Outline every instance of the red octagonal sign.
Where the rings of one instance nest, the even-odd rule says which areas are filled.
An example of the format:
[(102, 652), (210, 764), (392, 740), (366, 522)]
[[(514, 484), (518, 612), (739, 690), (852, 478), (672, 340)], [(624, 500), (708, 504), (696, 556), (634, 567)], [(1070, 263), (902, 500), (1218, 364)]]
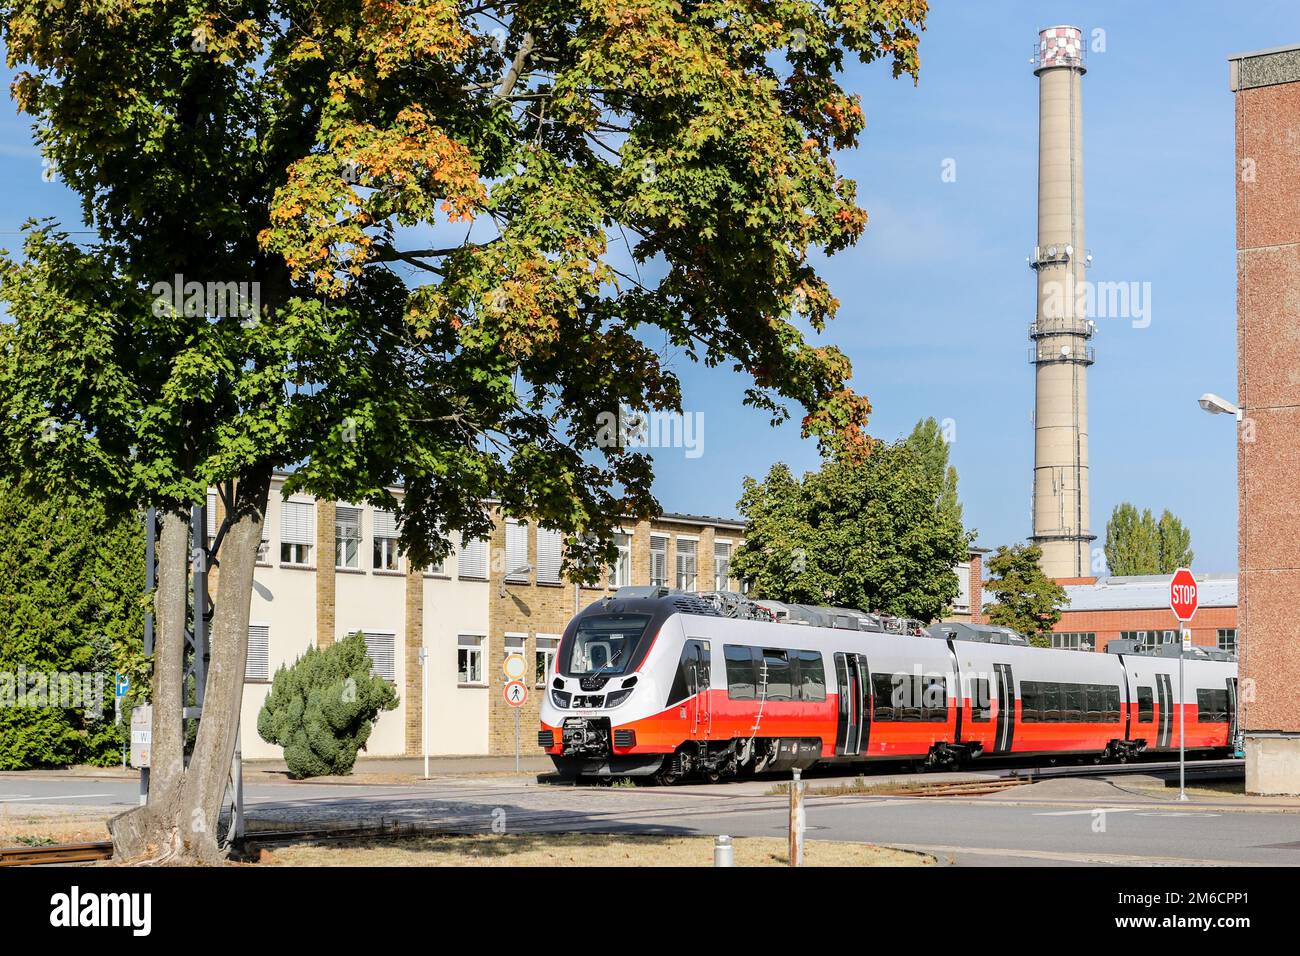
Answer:
[(1191, 571), (1186, 568), (1180, 568), (1173, 575), (1170, 585), (1170, 607), (1179, 621), (1186, 622), (1192, 618), (1198, 607), (1198, 590), (1196, 581)]

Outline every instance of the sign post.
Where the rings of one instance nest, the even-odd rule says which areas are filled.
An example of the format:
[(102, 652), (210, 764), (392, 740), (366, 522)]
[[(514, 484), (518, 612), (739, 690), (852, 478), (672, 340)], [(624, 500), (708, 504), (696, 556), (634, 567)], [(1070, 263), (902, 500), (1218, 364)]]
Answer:
[[(520, 709), (527, 700), (528, 696), (528, 687), (521, 679), (511, 677), (504, 686), (503, 695), (508, 705), (514, 709), (516, 773), (520, 772)], [(508, 677), (514, 668), (508, 665), (506, 669)], [(516, 658), (522, 661), (522, 655), (510, 655)]]
[(419, 650), (419, 661), (421, 669), (422, 686), (421, 693), (421, 745), (424, 767), (424, 779), (429, 779), (429, 757), (427, 740), (428, 734), (428, 708), (429, 710), (427, 648), (422, 646)]
[[(126, 676), (116, 673), (114, 682), (115, 692), (114, 699), (115, 725), (121, 725), (121, 707), (122, 701), (129, 688), (129, 681)], [(128, 762), (128, 747), (123, 746), (122, 765), (125, 770)]]
[(1185, 791), (1185, 732), (1184, 665), (1186, 653), (1191, 645), (1191, 630), (1181, 626), (1191, 620), (1197, 610), (1199, 601), (1197, 583), (1189, 568), (1180, 568), (1174, 573), (1170, 583), (1170, 607), (1180, 625), (1178, 701), (1180, 742), (1179, 749), (1179, 768), (1180, 780), (1179, 801), (1188, 801)]

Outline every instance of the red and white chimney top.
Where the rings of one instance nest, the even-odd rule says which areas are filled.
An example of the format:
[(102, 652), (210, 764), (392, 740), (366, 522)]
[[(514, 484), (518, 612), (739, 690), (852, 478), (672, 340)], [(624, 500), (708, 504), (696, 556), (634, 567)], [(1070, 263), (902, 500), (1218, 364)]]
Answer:
[(1084, 52), (1082, 30), (1073, 26), (1055, 26), (1040, 30), (1037, 70), (1055, 67), (1071, 67), (1084, 69)]

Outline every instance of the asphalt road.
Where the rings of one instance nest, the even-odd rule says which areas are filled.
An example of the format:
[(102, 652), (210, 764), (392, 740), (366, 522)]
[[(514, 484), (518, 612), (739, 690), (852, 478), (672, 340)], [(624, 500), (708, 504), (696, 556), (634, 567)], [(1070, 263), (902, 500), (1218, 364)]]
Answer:
[[(1245, 864), (1300, 865), (1300, 805), (1264, 807), (1249, 811), (1213, 796), (1196, 797), (1191, 804), (1174, 803), (1173, 794), (1130, 792), (1133, 780), (1052, 781), (983, 797), (951, 798), (809, 796), (807, 803), (808, 838), (881, 843), (924, 850), (961, 865), (1130, 865)], [(773, 836), (786, 831), (787, 798), (768, 795), (764, 784), (661, 788), (553, 787), (514, 777), (448, 777), (414, 785), (250, 784), (245, 789), (247, 812), (257, 819), (335, 823), (403, 821), (477, 832), (503, 827), (508, 832), (580, 831), (729, 834), (735, 836)], [(82, 809), (101, 806), (111, 813), (137, 804), (138, 788), (134, 782), (99, 778), (45, 777), (24, 774), (0, 776), (0, 812), (14, 814), (24, 807)]]

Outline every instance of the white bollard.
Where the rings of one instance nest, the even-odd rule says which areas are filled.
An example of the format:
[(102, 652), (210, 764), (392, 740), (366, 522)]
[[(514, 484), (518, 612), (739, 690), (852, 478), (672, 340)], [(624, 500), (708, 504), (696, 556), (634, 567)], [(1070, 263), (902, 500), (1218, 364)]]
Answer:
[(714, 851), (714, 867), (734, 867), (734, 847), (731, 838), (726, 835), (720, 835), (715, 838)]

